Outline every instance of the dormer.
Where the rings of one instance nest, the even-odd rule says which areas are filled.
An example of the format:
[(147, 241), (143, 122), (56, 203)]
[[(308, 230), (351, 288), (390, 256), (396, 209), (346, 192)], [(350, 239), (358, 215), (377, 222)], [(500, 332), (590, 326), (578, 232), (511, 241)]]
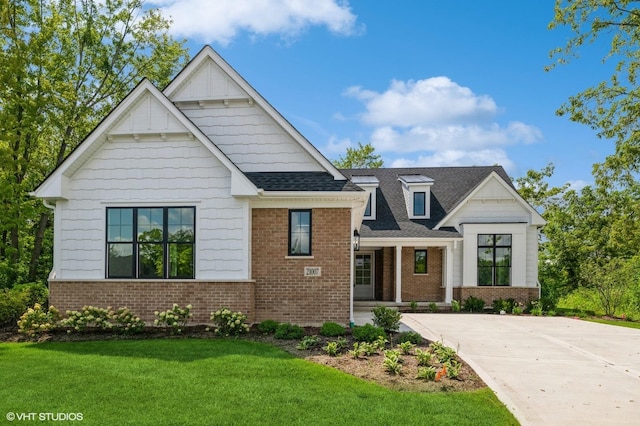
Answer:
[(355, 184), (360, 187), (364, 190), (369, 193), (369, 196), (363, 219), (366, 220), (376, 220), (376, 193), (379, 186), (379, 180), (374, 176), (353, 176), (351, 180)]
[(397, 177), (401, 183), (406, 206), (409, 219), (430, 219), (430, 188), (433, 184), (434, 180), (428, 177), (421, 175), (405, 175)]

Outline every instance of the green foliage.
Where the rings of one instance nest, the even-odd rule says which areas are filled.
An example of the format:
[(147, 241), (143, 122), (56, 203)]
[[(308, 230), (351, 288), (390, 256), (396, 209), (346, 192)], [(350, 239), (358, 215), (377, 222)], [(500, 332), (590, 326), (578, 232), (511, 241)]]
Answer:
[(422, 337), (419, 333), (411, 331), (407, 331), (399, 333), (398, 333), (395, 339), (395, 342), (399, 344), (407, 341), (413, 343), (414, 345), (418, 345), (422, 343), (423, 338)]
[(421, 379), (428, 381), (434, 381), (436, 376), (436, 368), (432, 366), (428, 366), (426, 367), (422, 367), (418, 368), (418, 370), (416, 378)]
[(507, 313), (511, 313), (516, 303), (515, 299), (511, 298), (507, 299), (503, 299), (499, 298), (500, 299), (495, 299), (492, 303), (492, 310), (497, 313), (503, 311)]
[(16, 286), (11, 289), (0, 289), (0, 327), (5, 326), (15, 325), (19, 318), (28, 308), (38, 304), (44, 306), (47, 304), (48, 292), (47, 288), (40, 284), (26, 284)]
[(429, 305), (429, 311), (433, 313), (436, 313), (440, 310), (435, 302), (431, 302)]
[(384, 356), (383, 365), (386, 371), (391, 374), (398, 375), (402, 374), (402, 364), (403, 362), (398, 351), (393, 350), (389, 350), (384, 352)]
[(113, 314), (112, 308), (102, 308), (90, 306), (85, 306), (79, 311), (66, 311), (67, 318), (63, 319), (60, 324), (61, 327), (76, 331), (85, 331), (89, 328), (95, 329), (106, 330), (113, 328), (110, 320)]
[(277, 326), (274, 337), (277, 339), (286, 340), (299, 340), (305, 335), (305, 331), (302, 327), (288, 323), (282, 323)]
[(145, 327), (145, 322), (126, 307), (121, 307), (117, 311), (113, 312), (110, 318), (113, 324), (113, 329), (123, 334), (134, 334), (143, 331)]
[(38, 302), (33, 307), (28, 309), (20, 318), (18, 322), (18, 329), (20, 333), (30, 336), (36, 336), (47, 332), (57, 328), (60, 317), (59, 311), (53, 306), (51, 306), (47, 309), (43, 308)]
[(302, 350), (309, 350), (314, 347), (318, 346), (320, 342), (320, 338), (317, 336), (313, 335), (311, 336), (304, 336), (301, 341), (300, 341), (296, 347), (297, 349)]
[(214, 331), (217, 335), (226, 337), (231, 336), (237, 336), (243, 334), (248, 333), (250, 327), (246, 324), (247, 316), (240, 311), (234, 312), (227, 308), (223, 307), (211, 313), (210, 318), (213, 323), (214, 323), (215, 327)]
[(372, 309), (373, 317), (373, 321), (374, 325), (382, 328), (388, 333), (392, 333), (398, 331), (402, 314), (396, 309), (386, 307), (381, 305), (375, 307)]
[(451, 359), (444, 363), (444, 365), (446, 368), (446, 374), (448, 378), (453, 379), (458, 379), (459, 375), (462, 365), (460, 362), (454, 359)]
[(164, 311), (155, 311), (154, 314), (156, 318), (153, 323), (157, 326), (166, 327), (170, 329), (172, 334), (180, 334), (183, 327), (185, 327), (192, 316), (191, 311), (192, 307), (189, 303), (185, 308), (181, 308), (176, 304), (174, 303), (171, 309)]
[(483, 312), (484, 307), (485, 303), (483, 299), (477, 298), (473, 296), (469, 296), (464, 302), (464, 304), (463, 309), (468, 312)]
[(435, 341), (430, 344), (430, 348), (437, 357), (440, 363), (445, 364), (453, 359), (454, 361), (457, 356), (456, 351), (440, 342)]
[(460, 312), (461, 310), (460, 302), (454, 299), (451, 302), (452, 313), (453, 312)]
[(371, 324), (366, 324), (362, 326), (355, 326), (352, 331), (353, 338), (357, 341), (362, 342), (374, 342), (380, 338), (386, 338), (386, 333), (382, 327), (377, 327)]
[(412, 313), (416, 313), (418, 310), (418, 302), (416, 301), (411, 301), (410, 304), (410, 308)]
[(367, 354), (366, 347), (364, 347), (368, 345), (366, 342), (355, 342), (353, 345), (353, 349), (349, 350), (348, 352), (354, 359), (358, 359), (362, 357), (366, 354)]
[(0, 43), (3, 55), (0, 64), (0, 124), (0, 206), (0, 288), (11, 287), (17, 283), (36, 281), (44, 282), (52, 265), (52, 212), (39, 201), (28, 195), (130, 91), (145, 76), (160, 88), (164, 87), (189, 56), (184, 41), (175, 41), (168, 33), (169, 21), (161, 16), (157, 9), (147, 7), (139, 0), (39, 2), (26, 0), (6, 2), (1, 7)]
[(326, 322), (322, 324), (320, 331), (320, 335), (328, 337), (344, 336), (347, 330), (343, 326), (333, 322)]
[(412, 351), (415, 346), (416, 345), (409, 341), (407, 341), (397, 344), (398, 349), (400, 350), (403, 355), (410, 355)]
[(327, 342), (327, 343), (323, 348), (324, 351), (330, 356), (334, 357), (339, 355), (340, 351), (340, 346), (338, 342), (332, 341), (334, 342)]
[(542, 305), (539, 300), (535, 300), (530, 302), (530, 306), (529, 311), (531, 315), (536, 316), (540, 316), (543, 314), (543, 310)]
[(374, 154), (375, 148), (369, 143), (364, 145), (358, 141), (358, 148), (347, 148), (346, 156), (333, 161), (334, 166), (341, 169), (379, 168), (383, 166), (383, 161), (380, 155)]
[[(429, 350), (422, 350), (418, 348), (417, 350), (416, 348), (415, 355), (419, 366), (429, 366), (430, 363), (433, 355)], [(434, 378), (435, 376), (435, 368), (434, 370)]]
[(265, 320), (261, 322), (260, 322), (257, 327), (260, 332), (264, 334), (274, 334), (280, 324), (279, 322), (272, 320)]

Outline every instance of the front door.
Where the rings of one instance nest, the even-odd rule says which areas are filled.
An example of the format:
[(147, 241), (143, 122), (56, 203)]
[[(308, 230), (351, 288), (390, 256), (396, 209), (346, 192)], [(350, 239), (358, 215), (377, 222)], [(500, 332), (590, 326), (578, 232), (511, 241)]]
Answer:
[(355, 258), (354, 294), (354, 299), (367, 300), (372, 300), (374, 297), (374, 258), (375, 260), (373, 253), (356, 253)]

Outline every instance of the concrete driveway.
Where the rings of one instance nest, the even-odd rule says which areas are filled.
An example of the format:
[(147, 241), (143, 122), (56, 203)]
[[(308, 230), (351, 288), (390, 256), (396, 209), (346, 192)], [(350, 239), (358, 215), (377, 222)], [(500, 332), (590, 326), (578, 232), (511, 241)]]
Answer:
[(445, 344), (458, 350), (459, 355), (477, 372), (523, 425), (633, 425), (640, 425), (640, 330), (593, 323), (570, 318), (486, 315), (480, 314), (403, 314), (402, 323), (431, 340), (443, 340)]

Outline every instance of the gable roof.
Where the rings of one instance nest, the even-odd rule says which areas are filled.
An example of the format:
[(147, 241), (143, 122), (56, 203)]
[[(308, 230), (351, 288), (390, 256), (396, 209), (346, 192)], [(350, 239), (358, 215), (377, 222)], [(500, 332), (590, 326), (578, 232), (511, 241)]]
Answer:
[[(346, 180), (345, 176), (326, 158), (290, 123), (211, 47), (206, 44), (200, 51), (162, 92), (174, 102), (185, 102), (217, 100), (228, 101), (240, 99), (256, 104), (260, 107), (301, 147), (304, 152), (308, 153), (315, 162), (336, 180)], [(205, 78), (197, 74), (198, 70), (209, 61), (213, 61), (217, 67), (230, 78), (229, 84), (225, 85), (224, 93), (219, 93), (205, 84), (208, 93), (192, 93), (187, 86), (190, 78)]]
[(253, 183), (258, 188), (267, 191), (290, 192), (302, 192), (306, 191), (317, 192), (346, 192), (363, 191), (362, 189), (348, 180), (336, 180), (329, 173), (323, 172), (247, 172), (245, 174)]
[[(350, 169), (341, 171), (350, 178), (354, 176), (375, 176), (380, 182), (377, 192), (377, 207), (376, 220), (363, 221), (360, 233), (364, 237), (427, 238), (460, 238), (461, 236), (455, 228), (442, 226), (446, 219), (458, 210), (472, 194), (480, 188), (491, 176), (496, 177), (517, 197), (521, 199), (506, 172), (501, 166), (490, 166), (482, 167), (475, 166), (471, 167), (395, 168), (365, 169)], [(399, 176), (421, 175), (434, 180), (430, 190), (431, 211), (429, 219), (409, 219)], [(522, 200), (531, 210), (535, 211)]]
[[(257, 189), (229, 158), (223, 154), (185, 115), (148, 80), (144, 79), (123, 99), (65, 159), (31, 194), (37, 197), (50, 200), (62, 199), (66, 198), (64, 194), (67, 179), (97, 152), (103, 144), (115, 137), (126, 136), (138, 137), (142, 134), (154, 134), (158, 135), (177, 134), (187, 135), (200, 141), (231, 173), (231, 195), (253, 195), (257, 194)], [(150, 119), (145, 120), (146, 116), (162, 117), (167, 121), (163, 122)], [(131, 117), (138, 116), (142, 118), (142, 126), (138, 120), (135, 124)]]

